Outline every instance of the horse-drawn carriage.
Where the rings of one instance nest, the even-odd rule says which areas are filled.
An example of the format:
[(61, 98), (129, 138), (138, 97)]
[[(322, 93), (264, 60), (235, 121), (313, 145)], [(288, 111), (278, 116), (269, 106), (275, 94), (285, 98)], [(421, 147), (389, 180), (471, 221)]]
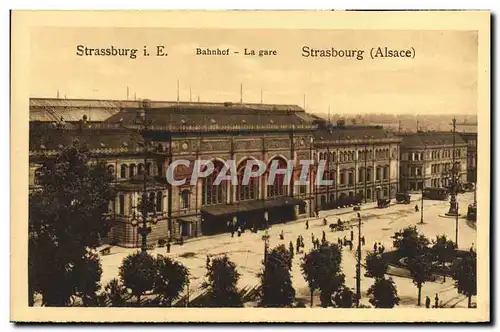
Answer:
[(390, 203), (390, 199), (381, 198), (377, 200), (377, 207), (380, 208), (386, 208), (388, 207)]
[(337, 222), (338, 223), (331, 223), (329, 226), (330, 231), (342, 231), (348, 228), (344, 225), (344, 224), (339, 218)]

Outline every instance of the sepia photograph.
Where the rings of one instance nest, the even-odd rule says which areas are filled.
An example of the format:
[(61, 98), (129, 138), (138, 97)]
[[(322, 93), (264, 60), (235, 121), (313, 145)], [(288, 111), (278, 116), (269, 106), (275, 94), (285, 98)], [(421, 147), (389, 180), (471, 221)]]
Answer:
[(259, 12), (12, 12), (12, 111), (11, 321), (47, 322), (486, 322), (490, 320), (490, 80), (490, 12), (346, 12), (321, 11)]

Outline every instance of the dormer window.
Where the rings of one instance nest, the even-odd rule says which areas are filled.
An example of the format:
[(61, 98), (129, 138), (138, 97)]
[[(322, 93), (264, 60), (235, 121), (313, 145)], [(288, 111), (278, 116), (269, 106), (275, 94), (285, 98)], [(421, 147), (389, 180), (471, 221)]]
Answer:
[(210, 120), (211, 125), (212, 124), (216, 124), (216, 120), (212, 118)]
[(271, 118), (270, 123), (273, 124), (274, 124), (274, 122)]
[(243, 119), (242, 122), (244, 124), (246, 124), (247, 123), (245, 119)]
[(183, 119), (181, 119), (181, 124), (184, 125), (186, 124), (186, 121)]
[(100, 147), (103, 148), (107, 147), (106, 146), (105, 143), (100, 143)]
[(123, 142), (122, 145), (124, 147), (128, 147), (128, 143), (127, 142)]

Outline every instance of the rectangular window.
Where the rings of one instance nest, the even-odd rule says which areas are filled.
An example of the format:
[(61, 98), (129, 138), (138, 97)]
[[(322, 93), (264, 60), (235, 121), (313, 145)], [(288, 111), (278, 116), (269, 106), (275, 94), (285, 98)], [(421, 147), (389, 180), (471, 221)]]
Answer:
[(299, 193), (303, 195), (307, 193), (307, 185), (300, 185), (299, 188)]
[(125, 213), (124, 202), (125, 202), (124, 195), (120, 194), (122, 195), (119, 195), (119, 213), (120, 215), (124, 215), (125, 214), (124, 211)]

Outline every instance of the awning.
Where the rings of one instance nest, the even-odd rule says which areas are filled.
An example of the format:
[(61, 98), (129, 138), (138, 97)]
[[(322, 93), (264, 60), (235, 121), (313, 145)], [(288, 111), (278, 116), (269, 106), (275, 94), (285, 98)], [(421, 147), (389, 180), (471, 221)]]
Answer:
[(209, 206), (205, 206), (201, 208), (201, 212), (209, 214), (215, 216), (230, 215), (234, 215), (240, 213), (247, 212), (251, 212), (261, 210), (265, 210), (277, 207), (301, 205), (306, 204), (301, 200), (290, 197), (281, 197), (276, 199), (266, 200), (259, 200), (238, 202), (233, 204), (229, 204)]

